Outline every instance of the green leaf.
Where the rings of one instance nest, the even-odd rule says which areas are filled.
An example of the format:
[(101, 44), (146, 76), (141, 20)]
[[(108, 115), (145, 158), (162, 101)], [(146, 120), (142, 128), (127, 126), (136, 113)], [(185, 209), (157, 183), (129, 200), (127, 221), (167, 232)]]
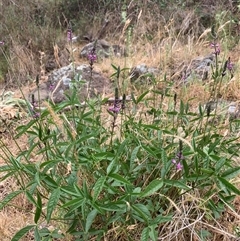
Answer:
[(74, 199), (68, 202), (61, 206), (63, 208), (73, 207), (77, 208), (83, 204), (84, 200), (84, 198), (78, 198)]
[(116, 162), (117, 163), (116, 159), (115, 159), (111, 161), (107, 168), (107, 174), (111, 173), (112, 171), (112, 169), (113, 171), (116, 166)]
[(34, 227), (36, 226), (34, 225), (31, 225), (27, 226), (18, 231), (11, 240), (12, 241), (18, 241), (26, 234)]
[(112, 64), (110, 65), (112, 66), (114, 70), (118, 71), (118, 67)]
[(43, 180), (46, 184), (48, 186), (54, 188), (58, 188), (58, 184), (50, 177), (51, 176), (45, 175)]
[(132, 207), (134, 211), (139, 215), (136, 216), (138, 216), (142, 219), (147, 223), (152, 219), (151, 215), (147, 207), (144, 205), (140, 203), (136, 203), (138, 204), (133, 204)]
[(5, 166), (1, 165), (0, 168), (0, 172), (5, 172), (16, 171), (15, 167), (14, 169), (13, 166), (5, 165), (3, 165)]
[(41, 238), (37, 225), (34, 230), (34, 240), (37, 241), (41, 241)]
[(222, 173), (221, 176), (222, 177), (226, 179), (230, 179), (234, 178), (238, 175), (240, 174), (240, 167), (235, 167), (230, 169), (229, 169)]
[(91, 211), (88, 215), (86, 221), (85, 229), (85, 233), (89, 233), (88, 232), (97, 214), (97, 210), (95, 209)]
[(142, 145), (142, 147), (149, 155), (157, 158), (156, 153), (155, 155), (154, 151), (151, 150), (148, 146), (144, 145)]
[(37, 193), (37, 202), (35, 214), (34, 219), (34, 223), (35, 221), (36, 225), (41, 215), (42, 211), (42, 202), (41, 197), (39, 193)]
[(126, 185), (131, 185), (133, 184), (120, 175), (116, 173), (112, 173), (108, 175), (111, 179), (112, 178), (117, 181), (121, 183), (128, 184)]
[(158, 240), (157, 236), (157, 232), (156, 229), (158, 225), (152, 225), (148, 227), (150, 228), (150, 230), (149, 234), (151, 241), (157, 241)]
[(103, 208), (102, 205), (98, 205), (98, 202), (91, 202), (92, 207), (96, 210), (101, 214), (104, 215), (104, 213), (105, 213)]
[(163, 181), (158, 179), (153, 180), (145, 189), (144, 189), (140, 195), (140, 197), (145, 197), (150, 196), (156, 193), (163, 185)]
[(164, 183), (178, 188), (184, 190), (191, 190), (191, 187), (187, 186), (184, 182), (186, 181), (182, 180), (178, 181), (179, 180), (165, 180)]
[(137, 104), (136, 100), (133, 93), (131, 93), (131, 99), (135, 105), (136, 104)]
[(27, 190), (25, 193), (27, 197), (27, 198), (33, 205), (37, 206), (37, 204), (32, 195), (33, 194), (30, 194)]
[(149, 228), (147, 227), (145, 227), (142, 232), (141, 235), (141, 241), (149, 241)]
[(93, 188), (94, 193), (93, 194), (93, 200), (96, 201), (98, 197), (104, 186), (105, 180), (106, 182), (106, 178), (107, 177), (103, 176), (99, 178), (95, 184)]
[(138, 146), (134, 148), (131, 155), (130, 162), (130, 171), (132, 171), (134, 163), (137, 157), (138, 152), (140, 148), (140, 146)]
[(238, 195), (240, 195), (240, 190), (237, 188), (232, 184), (225, 179), (221, 177), (217, 177), (221, 184), (229, 191), (233, 192)]
[(154, 225), (154, 224), (159, 225), (160, 223), (169, 222), (171, 221), (173, 216), (171, 215), (166, 216), (158, 215), (155, 219), (150, 222), (150, 223)]
[(63, 186), (65, 187), (61, 187), (61, 190), (62, 192), (67, 194), (71, 196), (77, 197), (81, 196), (82, 198), (82, 195), (78, 192), (76, 192), (75, 188), (71, 186), (72, 187), (68, 186)]
[(109, 161), (113, 160), (114, 156), (115, 157), (114, 153), (108, 152), (100, 152), (102, 153), (98, 153), (94, 155), (94, 159), (102, 161), (103, 160), (111, 160)]
[(20, 191), (16, 191), (9, 194), (0, 202), (0, 210), (4, 208), (11, 200), (23, 192), (22, 190), (18, 190)]
[(34, 178), (36, 183), (40, 186), (41, 185), (40, 182), (40, 174), (38, 170), (35, 174), (35, 178)]
[(163, 165), (163, 167), (161, 169), (161, 178), (163, 178), (164, 179), (168, 172), (171, 165), (171, 162), (168, 161), (168, 159), (166, 151), (163, 149), (162, 150), (161, 154), (161, 158)]
[(60, 188), (58, 188), (54, 190), (51, 195), (48, 201), (47, 208), (47, 222), (49, 222), (51, 218), (52, 213), (56, 206), (59, 200), (60, 196)]
[(140, 103), (143, 98), (149, 93), (149, 90), (148, 90), (145, 92), (137, 98), (136, 104)]

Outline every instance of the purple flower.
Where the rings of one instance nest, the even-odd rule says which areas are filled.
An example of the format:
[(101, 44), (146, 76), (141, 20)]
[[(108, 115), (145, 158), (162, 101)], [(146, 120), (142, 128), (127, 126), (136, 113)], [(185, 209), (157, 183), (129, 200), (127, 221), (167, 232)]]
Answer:
[(33, 118), (38, 119), (40, 117), (40, 113), (38, 112), (34, 112), (33, 114)]
[(219, 44), (217, 43), (212, 43), (210, 44), (211, 48), (218, 48), (219, 46)]
[(172, 163), (176, 166), (176, 169), (181, 171), (183, 168), (183, 164), (182, 166), (181, 162), (184, 158), (183, 153), (182, 155), (182, 151), (180, 151), (176, 154), (176, 158), (172, 159)]
[(180, 152), (182, 151), (178, 152), (176, 156), (178, 159), (179, 160), (183, 160), (184, 158), (182, 152)]
[(97, 60), (97, 56), (95, 52), (95, 48), (93, 48), (88, 55), (88, 59), (90, 63), (90, 65), (94, 65), (92, 64)]
[(233, 63), (230, 61), (230, 57), (227, 62), (227, 69), (230, 71), (232, 71), (233, 67)]
[(38, 106), (36, 102), (32, 102), (32, 105), (33, 109), (37, 107)]
[(4, 45), (4, 41), (0, 41), (0, 45)]
[(178, 170), (182, 170), (183, 168), (183, 166), (179, 161), (176, 165), (176, 169)]
[(72, 42), (73, 35), (72, 30), (71, 28), (68, 28), (67, 33), (67, 37), (68, 41)]
[(54, 89), (54, 85), (52, 84), (50, 84), (49, 89), (49, 91), (53, 91)]
[(218, 43), (212, 43), (211, 42), (210, 47), (214, 49), (214, 53), (215, 55), (219, 55), (220, 53), (220, 47)]
[(115, 113), (113, 114), (118, 114), (121, 109), (121, 108), (116, 106), (112, 106), (108, 108), (108, 111)]
[(181, 162), (177, 162), (176, 159), (172, 159), (172, 163), (176, 166), (176, 169), (181, 171), (183, 168), (183, 164), (182, 166)]

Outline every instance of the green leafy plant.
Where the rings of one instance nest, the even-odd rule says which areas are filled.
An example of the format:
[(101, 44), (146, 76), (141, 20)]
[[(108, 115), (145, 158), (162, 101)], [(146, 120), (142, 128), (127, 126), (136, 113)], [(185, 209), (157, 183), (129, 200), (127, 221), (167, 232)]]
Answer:
[[(85, 102), (80, 102), (78, 95), (79, 84), (73, 84), (71, 91), (66, 96), (66, 100), (59, 104), (45, 103), (45, 108), (33, 113), (38, 106), (28, 104), (29, 118), (27, 122), (17, 127), (14, 137), (19, 153), (13, 153), (2, 143), (1, 147), (2, 152), (1, 157), (6, 163), (0, 167), (1, 181), (8, 180), (17, 182), (17, 188), (6, 195), (0, 203), (0, 210), (12, 205), (17, 197), (24, 197), (31, 206), (32, 223), (22, 228), (12, 237), (12, 241), (17, 241), (30, 233), (37, 240), (120, 240), (157, 240), (207, 240), (212, 237), (211, 229), (227, 208), (234, 209), (232, 202), (240, 192), (233, 180), (240, 174), (240, 167), (235, 162), (235, 158), (239, 156), (239, 138), (233, 130), (238, 127), (239, 121), (230, 119), (227, 125), (223, 125), (216, 110), (200, 105), (197, 111), (190, 110), (189, 103), (181, 100), (173, 89), (173, 84), (166, 76), (158, 79), (151, 76), (153, 88), (142, 87), (143, 92), (131, 94), (131, 99), (126, 97), (126, 81), (124, 73), (126, 69), (112, 65), (114, 72), (112, 76), (115, 80), (114, 103), (109, 107), (105, 106), (108, 100), (86, 98)], [(213, 85), (209, 87), (212, 94), (210, 100), (218, 106), (224, 80), (232, 76), (231, 60), (227, 59), (221, 66), (219, 62), (220, 47), (213, 28), (212, 31), (213, 40), (212, 47), (215, 57), (215, 63), (212, 67)], [(96, 56), (93, 48), (89, 55), (91, 78)], [(28, 140), (28, 147), (24, 149), (17, 142), (25, 136)], [(158, 83), (165, 87), (158, 89)], [(223, 130), (227, 130), (229, 134), (223, 134)]]

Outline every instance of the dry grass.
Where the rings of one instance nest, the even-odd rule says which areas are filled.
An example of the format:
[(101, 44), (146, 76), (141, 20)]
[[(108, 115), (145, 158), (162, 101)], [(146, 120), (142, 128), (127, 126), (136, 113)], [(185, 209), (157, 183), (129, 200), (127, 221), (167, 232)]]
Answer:
[[(191, 21), (194, 17), (194, 13), (190, 11), (184, 16), (182, 15), (177, 17), (173, 15), (171, 20), (159, 19), (160, 25), (156, 20), (151, 18), (151, 13), (142, 13), (137, 16), (136, 25), (132, 38), (129, 42), (120, 36), (126, 36), (125, 29), (116, 41), (125, 44), (129, 44), (132, 53), (129, 57), (123, 58), (119, 58), (115, 57), (102, 60), (95, 65), (95, 70), (101, 70), (108, 78), (112, 73), (111, 64), (117, 66), (126, 67), (130, 69), (138, 64), (144, 63), (148, 66), (161, 69), (160, 78), (161, 80), (166, 72), (168, 77), (170, 77), (178, 72), (184, 64), (189, 64), (195, 57), (208, 55), (210, 52), (207, 34), (200, 29), (196, 29), (196, 35), (185, 35), (190, 27)], [(240, 197), (237, 197), (234, 202), (235, 211), (230, 208), (223, 214), (220, 220), (216, 220), (210, 221), (206, 219), (207, 213), (202, 207), (203, 200), (200, 193), (194, 193), (183, 195), (179, 203), (170, 203), (169, 210), (176, 210), (171, 224), (161, 226), (159, 230), (159, 240), (183, 241), (188, 240), (201, 240), (195, 230), (207, 229), (212, 235), (210, 240), (215, 241), (234, 241), (232, 233), (235, 227), (240, 226)], [(2, 241), (9, 241), (15, 232), (25, 226), (33, 223), (33, 206), (24, 198), (21, 195), (12, 202), (12, 206), (6, 208), (0, 212), (0, 236)], [(182, 88), (180, 87), (173, 90), (184, 102), (189, 101), (191, 108), (197, 108), (199, 103), (204, 103), (208, 100), (210, 95), (208, 87), (200, 82), (196, 82)], [(13, 43), (14, 48), (12, 53), (20, 58), (10, 58), (12, 68), (20, 71), (17, 73), (21, 76), (26, 76), (26, 73), (36, 73), (33, 56), (26, 47), (22, 47), (17, 43)], [(229, 82), (223, 84), (221, 93), (224, 99), (236, 100), (240, 100), (240, 84), (239, 71), (237, 70), (234, 78)], [(13, 179), (0, 183), (0, 200), (10, 192), (17, 189), (17, 185)], [(124, 230), (117, 226), (111, 229), (107, 234), (105, 240), (125, 240)], [(18, 154), (19, 148), (11, 138), (4, 138), (4, 143), (14, 154)], [(240, 45), (237, 45), (234, 50), (225, 54), (230, 57), (239, 66), (239, 59)], [(135, 237), (139, 237), (139, 227), (133, 225), (125, 228)], [(87, 63), (77, 57), (82, 45), (76, 45), (74, 55), (75, 63)], [(17, 140), (23, 150), (27, 147), (27, 138), (24, 136), (22, 140)], [(176, 32), (177, 24), (174, 19), (182, 19), (182, 24), (179, 28), (178, 35)], [(51, 113), (55, 120), (61, 123), (58, 117)], [(24, 93), (28, 92), (30, 88), (25, 86)], [(4, 164), (5, 160), (0, 158), (0, 164)], [(145, 40), (151, 35), (152, 41)], [(22, 240), (30, 241), (31, 237)], [(198, 26), (197, 19), (195, 19), (195, 25)], [(111, 124), (110, 117), (106, 121)], [(184, 34), (185, 41), (182, 41)], [(237, 179), (235, 183), (240, 183)], [(128, 89), (131, 88), (130, 82)], [(150, 34), (147, 37), (145, 33)], [(147, 18), (148, 24), (145, 23)], [(1, 152), (1, 156), (5, 156)], [(122, 239), (118, 238), (122, 235)], [(162, 88), (161, 83), (159, 88)], [(68, 241), (71, 239), (64, 239)]]

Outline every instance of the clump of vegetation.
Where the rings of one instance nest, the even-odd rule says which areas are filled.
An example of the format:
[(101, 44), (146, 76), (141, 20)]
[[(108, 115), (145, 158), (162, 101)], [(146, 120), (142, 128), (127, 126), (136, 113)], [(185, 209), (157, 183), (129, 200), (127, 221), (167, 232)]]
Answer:
[[(0, 167), (0, 179), (3, 184), (12, 184), (0, 203), (0, 210), (10, 212), (12, 207), (30, 214), (27, 226), (22, 223), (18, 231), (10, 237), (0, 228), (3, 237), (9, 240), (127, 240), (221, 240), (239, 237), (239, 213), (233, 203), (239, 196), (239, 148), (239, 120), (218, 112), (218, 106), (222, 97), (226, 95), (226, 88), (233, 79), (234, 64), (232, 58), (223, 56), (222, 51), (228, 32), (222, 33), (220, 25), (205, 33), (207, 37), (196, 34), (190, 24), (185, 28), (177, 29), (175, 24), (168, 19), (164, 31), (157, 26), (156, 19), (141, 28), (137, 25), (142, 22), (141, 14), (148, 16), (148, 7), (139, 1), (133, 6), (140, 11), (128, 13), (134, 3), (120, 0), (121, 4), (113, 7), (112, 12), (118, 12), (124, 25), (120, 36), (126, 40), (129, 57), (125, 57), (121, 65), (115, 64), (116, 59), (108, 59), (102, 65), (112, 63), (111, 76), (115, 86), (113, 92), (114, 100), (110, 103), (108, 98), (103, 99), (99, 96), (80, 102), (78, 94), (81, 84), (73, 84), (71, 92), (63, 102), (56, 104), (49, 102), (44, 102), (44, 108), (34, 101), (30, 103), (26, 100), (29, 117), (13, 131), (9, 130), (11, 137), (17, 148), (16, 153), (1, 139), (1, 157), (5, 162)], [(182, 47), (185, 43), (186, 35), (195, 37), (189, 40), (188, 48), (203, 46), (200, 41), (207, 38), (211, 40), (208, 49), (215, 55), (210, 80), (205, 82), (206, 106), (198, 101), (197, 105), (192, 106), (190, 96), (194, 84), (178, 85), (172, 79), (172, 66), (176, 64), (185, 53), (172, 62), (177, 53), (178, 46)], [(159, 60), (150, 52), (142, 53), (156, 62), (165, 72), (156, 77), (150, 75), (151, 81), (138, 87), (131, 83), (127, 74), (127, 63), (141, 55), (137, 51), (143, 43), (156, 44), (159, 37), (154, 35), (154, 31), (162, 35)], [(46, 28), (52, 31), (55, 25), (47, 25), (42, 15), (50, 16), (46, 7), (47, 3), (40, 1), (42, 5), (37, 13), (36, 23), (32, 22), (29, 27), (38, 31)], [(189, 11), (192, 1), (151, 1), (150, 5), (158, 6), (160, 10), (172, 11), (175, 3), (185, 11)], [(5, 54), (9, 66), (14, 66), (10, 54), (13, 46), (17, 47), (25, 36), (21, 34)], [(98, 63), (94, 45), (88, 57), (91, 74)], [(60, 1), (59, 5), (50, 1), (55, 11), (65, 3), (71, 6), (79, 4), (77, 9), (81, 10), (79, 1)], [(70, 25), (67, 18), (66, 32), (71, 45), (74, 26)], [(43, 51), (51, 51), (51, 44), (57, 39), (49, 32), (52, 38), (44, 40), (48, 43)], [(98, 7), (93, 11), (100, 11), (111, 2), (99, 1)], [(224, 219), (228, 214), (233, 221), (230, 227), (225, 225)], [(39, 49), (37, 41), (33, 40), (33, 51)], [(20, 146), (23, 139), (27, 140), (27, 146)], [(141, 41), (139, 46), (131, 44), (137, 40)], [(21, 48), (25, 53), (29, 53), (26, 46)], [(33, 10), (31, 5), (22, 8)], [(65, 25), (59, 17), (61, 23), (59, 29)], [(39, 88), (39, 77), (35, 83)], [(26, 71), (24, 75), (35, 73)], [(136, 18), (128, 21), (135, 14)], [(9, 11), (15, 8), (11, 5)]]

